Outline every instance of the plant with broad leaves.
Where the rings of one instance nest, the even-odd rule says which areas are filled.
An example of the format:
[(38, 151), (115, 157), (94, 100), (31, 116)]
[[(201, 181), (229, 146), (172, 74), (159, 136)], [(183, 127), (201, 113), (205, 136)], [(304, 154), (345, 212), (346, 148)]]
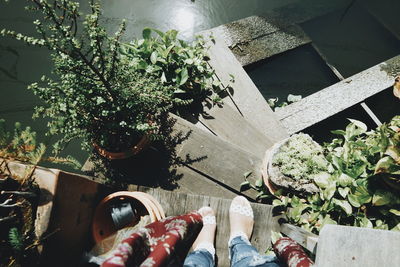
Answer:
[[(352, 120), (345, 130), (333, 131), (343, 137), (339, 139), (335, 139), (330, 143), (325, 145), (325, 153), (333, 172), (322, 173), (313, 179), (321, 191), (319, 193), (305, 197), (288, 194), (273, 201), (274, 206), (286, 207), (288, 222), (301, 226), (310, 231), (318, 233), (325, 224), (339, 224), (390, 230), (400, 230), (400, 200), (396, 186), (400, 186), (400, 117), (396, 116), (389, 124), (384, 124), (373, 131), (367, 131), (366, 125), (360, 121)], [(395, 184), (388, 187), (388, 181)]]
[[(175, 29), (164, 32), (155, 29), (145, 28), (143, 31), (143, 39), (137, 39), (130, 42), (122, 44), (119, 52), (129, 58), (132, 67), (143, 73), (149, 73), (157, 77), (162, 85), (174, 86), (174, 95), (186, 105), (195, 101), (200, 102), (209, 99), (215, 103), (221, 102), (219, 95), (222, 91), (226, 90), (229, 85), (224, 86), (215, 75), (215, 73), (208, 63), (209, 58), (207, 53), (208, 49), (202, 36), (196, 36), (196, 39), (191, 43), (181, 40), (177, 38), (178, 33)], [(155, 33), (155, 38), (152, 34)]]
[[(384, 124), (374, 130), (368, 131), (365, 124), (356, 120), (352, 120), (345, 130), (332, 131), (342, 137), (334, 139), (329, 143), (324, 144), (324, 155), (328, 162), (327, 171), (320, 171), (316, 174), (312, 175), (312, 179), (319, 189), (318, 193), (305, 196), (299, 195), (280, 189), (275, 194), (276, 198), (271, 203), (284, 213), (290, 223), (300, 226), (311, 232), (318, 233), (325, 224), (337, 224), (400, 231), (400, 116), (396, 116), (388, 124)], [(252, 187), (263, 194), (268, 194), (260, 187)]]

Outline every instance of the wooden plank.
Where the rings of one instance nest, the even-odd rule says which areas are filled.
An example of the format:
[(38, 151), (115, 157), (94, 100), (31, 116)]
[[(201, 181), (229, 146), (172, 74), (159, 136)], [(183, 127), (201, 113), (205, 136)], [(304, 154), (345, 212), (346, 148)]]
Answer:
[[(239, 192), (240, 184), (244, 181), (243, 176), (244, 173), (250, 171), (253, 173), (247, 178), (254, 183), (257, 178), (261, 177), (260, 167), (261, 169), (262, 158), (249, 153), (230, 143), (220, 138), (203, 131), (184, 119), (171, 114), (171, 117), (176, 121), (173, 127), (173, 135), (178, 136), (185, 136), (186, 138), (176, 145), (176, 155), (179, 157), (183, 164), (192, 168), (205, 175), (216, 182), (224, 185), (234, 191)], [(244, 194), (254, 199), (257, 194), (256, 190), (248, 190)]]
[(232, 191), (228, 190), (226, 187), (207, 178), (186, 166), (178, 166), (172, 171), (175, 171), (176, 175), (180, 177), (175, 183), (179, 186), (173, 190), (173, 192), (180, 193), (195, 194), (211, 196), (216, 197), (228, 198), (232, 198), (237, 195)]
[[(231, 96), (235, 104), (240, 111), (244, 118), (261, 132), (275, 142), (283, 139), (288, 136), (285, 130), (281, 125), (275, 116), (275, 115), (259, 91), (226, 44), (224, 42), (223, 38), (214, 35), (215, 40), (215, 44), (210, 41), (210, 48), (209, 52), (210, 60), (210, 64), (215, 71), (218, 77), (224, 85), (228, 85), (233, 74), (235, 82), (231, 85), (233, 90)], [(211, 32), (203, 32), (204, 36), (209, 36)]]
[(400, 246), (400, 233), (393, 231), (379, 230), (346, 226), (330, 225), (325, 225), (320, 233), (317, 250), (316, 259), (316, 266), (333, 267), (341, 266), (364, 267), (387, 266), (399, 266), (400, 260), (400, 254), (398, 250)]
[(281, 225), (281, 227), (280, 231), (287, 236), (291, 238), (308, 250), (313, 253), (315, 253), (316, 246), (318, 241), (318, 236), (303, 229), (299, 227), (289, 224), (286, 223)]
[[(229, 210), (231, 199), (218, 198), (198, 195), (184, 194), (155, 189), (151, 189), (146, 192), (151, 194), (161, 203), (167, 216), (183, 214), (195, 210), (197, 210), (203, 206), (210, 206), (216, 211), (217, 227), (216, 242), (215, 246), (218, 259), (218, 266), (230, 266), (230, 262), (228, 256), (228, 250), (227, 243), (230, 235), (229, 230)], [(276, 219), (273, 218), (272, 211), (273, 207), (269, 205), (251, 203), (254, 212), (255, 220), (255, 224), (251, 243), (258, 249), (260, 253), (264, 253), (270, 246), (271, 240), (271, 230), (279, 231), (279, 226)]]
[(277, 116), (289, 134), (293, 134), (319, 122), (343, 110), (363, 101), (369, 97), (392, 86), (394, 82), (395, 73), (397, 72), (400, 65), (400, 55), (396, 57), (370, 68), (344, 80), (322, 90), (286, 107), (282, 108), (275, 112)]
[[(230, 198), (234, 197), (236, 194), (219, 183), (216, 182), (184, 165), (173, 166), (169, 167), (169, 176), (173, 177), (172, 181), (162, 184), (156, 181), (163, 180), (154, 176), (158, 174), (150, 173), (140, 175), (142, 179), (132, 179), (131, 183), (137, 183), (135, 184), (131, 184), (127, 187), (131, 190), (137, 190), (138, 187), (142, 186), (153, 187), (157, 187), (161, 186), (175, 192), (198, 194), (202, 194), (212, 196)], [(82, 169), (84, 172), (91, 173), (94, 167), (93, 162), (87, 159)], [(105, 184), (107, 180), (104, 173), (95, 173), (97, 182)], [(141, 169), (147, 169), (144, 165), (132, 161), (127, 164), (133, 164), (136, 169), (141, 165)], [(155, 150), (148, 158), (152, 158), (157, 157), (158, 153)], [(163, 178), (167, 180), (167, 177)]]
[(225, 103), (220, 106), (216, 105), (210, 108), (208, 107), (204, 107), (204, 112), (199, 116), (197, 125), (199, 124), (208, 129), (214, 134), (223, 139), (233, 144), (238, 146), (243, 150), (261, 157), (265, 154), (265, 151), (275, 143), (242, 117), (236, 109)]

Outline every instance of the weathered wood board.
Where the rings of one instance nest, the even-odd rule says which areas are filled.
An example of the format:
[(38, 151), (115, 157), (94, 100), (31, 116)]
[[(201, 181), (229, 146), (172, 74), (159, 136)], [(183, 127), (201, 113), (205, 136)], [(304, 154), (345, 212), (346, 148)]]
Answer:
[(199, 116), (198, 121), (196, 125), (200, 124), (210, 130), (214, 134), (228, 142), (238, 146), (243, 150), (261, 157), (262, 157), (267, 149), (275, 143), (271, 139), (262, 133), (245, 119), (236, 109), (226, 103), (220, 106), (214, 105), (212, 108), (204, 107), (204, 113)]
[[(173, 134), (179, 136), (185, 136), (186, 138), (176, 145), (176, 155), (183, 161), (185, 165), (194, 169), (218, 183), (222, 184), (233, 191), (239, 192), (240, 184), (244, 181), (243, 174), (251, 170), (252, 174), (247, 178), (254, 183), (261, 175), (261, 168), (262, 158), (253, 154), (248, 153), (237, 146), (225, 141), (218, 137), (203, 131), (189, 122), (172, 114), (171, 117), (176, 121), (173, 127), (174, 129)], [(256, 190), (249, 190), (242, 193), (254, 199), (257, 194)]]
[[(216, 211), (217, 227), (216, 242), (215, 246), (218, 259), (218, 266), (223, 267), (231, 265), (228, 256), (228, 245), (227, 245), (230, 234), (229, 221), (229, 210), (231, 199), (227, 199), (198, 195), (185, 194), (156, 189), (148, 189), (147, 192), (155, 197), (162, 205), (167, 216), (183, 214), (200, 208), (204, 206), (210, 206)], [(271, 243), (271, 230), (279, 231), (279, 226), (276, 219), (272, 217), (272, 206), (268, 205), (252, 203), (255, 219), (255, 225), (251, 242), (259, 251), (260, 253), (264, 253)]]
[(367, 98), (392, 86), (394, 82), (395, 73), (400, 70), (400, 55), (377, 65), (324, 89), (301, 100), (276, 111), (276, 115), (289, 134), (293, 134), (329, 117), (343, 110), (363, 101)]
[[(288, 136), (285, 130), (278, 121), (273, 112), (259, 91), (245, 71), (239, 62), (225, 43), (224, 39), (215, 35), (215, 44), (211, 41), (209, 41), (210, 47), (209, 53), (210, 59), (209, 63), (214, 69), (218, 77), (224, 85), (231, 84), (232, 89), (231, 96), (235, 105), (246, 120), (261, 131), (265, 135), (275, 142), (280, 140)], [(212, 32), (202, 32), (203, 36), (207, 36)], [(232, 78), (231, 74), (234, 78), (234, 83), (230, 82)]]

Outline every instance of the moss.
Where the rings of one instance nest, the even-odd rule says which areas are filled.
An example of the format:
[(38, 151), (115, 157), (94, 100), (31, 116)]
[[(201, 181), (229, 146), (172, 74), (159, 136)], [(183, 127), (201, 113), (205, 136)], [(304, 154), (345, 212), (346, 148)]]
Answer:
[(328, 167), (328, 163), (324, 156), (322, 147), (315, 143), (309, 135), (301, 133), (300, 134), (296, 134), (289, 138), (287, 142), (283, 145), (273, 159), (273, 165), (278, 166), (283, 174), (296, 180), (304, 179), (309, 181), (315, 175), (321, 172), (327, 172)]

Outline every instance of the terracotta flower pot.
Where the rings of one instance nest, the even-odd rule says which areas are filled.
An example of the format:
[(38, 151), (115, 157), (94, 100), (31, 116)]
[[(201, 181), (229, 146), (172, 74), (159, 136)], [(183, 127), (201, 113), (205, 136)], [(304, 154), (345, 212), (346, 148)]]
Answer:
[(150, 140), (148, 136), (144, 135), (135, 146), (125, 151), (119, 152), (111, 152), (99, 146), (98, 144), (94, 143), (93, 145), (96, 151), (102, 156), (110, 160), (112, 160), (125, 159), (133, 156), (139, 153), (144, 149), (150, 144)]
[(152, 222), (165, 218), (164, 212), (161, 206), (153, 197), (148, 194), (141, 192), (120, 191), (109, 195), (100, 202), (97, 207), (93, 218), (92, 229), (93, 240), (97, 243), (110, 236), (118, 230), (114, 224), (111, 214), (111, 204), (128, 200), (137, 212), (137, 217), (127, 226), (133, 226), (139, 222), (141, 216), (149, 215)]

